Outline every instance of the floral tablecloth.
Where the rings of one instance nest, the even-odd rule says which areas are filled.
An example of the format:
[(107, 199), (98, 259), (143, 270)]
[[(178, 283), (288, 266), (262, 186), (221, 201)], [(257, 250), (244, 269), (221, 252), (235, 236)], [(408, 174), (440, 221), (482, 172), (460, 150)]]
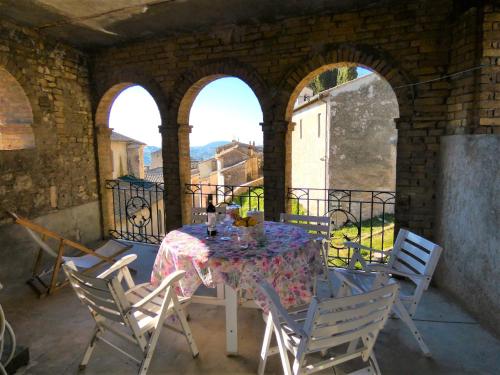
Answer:
[[(202, 283), (209, 287), (214, 287), (221, 282), (227, 284), (236, 290), (241, 290), (244, 299), (254, 299), (266, 311), (267, 303), (255, 293), (255, 286), (252, 276), (257, 273), (263, 276), (277, 291), (283, 304), (287, 308), (309, 302), (312, 296), (313, 276), (321, 269), (319, 251), (306, 231), (301, 228), (286, 223), (264, 222), (265, 237), (259, 241), (251, 240), (247, 249), (242, 249), (239, 242), (235, 240), (223, 240), (220, 235), (207, 240), (205, 225), (188, 225), (168, 233), (162, 242), (154, 264), (151, 279), (152, 285), (158, 285), (164, 277), (177, 270), (186, 270), (185, 278), (179, 283), (180, 293), (190, 297)], [(217, 232), (224, 231), (222, 227)]]

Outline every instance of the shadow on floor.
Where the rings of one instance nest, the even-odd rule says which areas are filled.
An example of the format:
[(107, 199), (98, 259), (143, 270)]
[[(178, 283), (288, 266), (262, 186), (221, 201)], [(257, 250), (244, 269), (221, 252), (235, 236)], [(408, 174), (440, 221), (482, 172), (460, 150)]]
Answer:
[[(416, 323), (434, 356), (431, 360), (422, 356), (408, 329), (399, 320), (390, 320), (380, 335), (375, 350), (383, 374), (500, 374), (500, 342), (479, 325), (475, 320), (437, 290), (432, 288), (425, 294), (417, 315)], [(8, 320), (12, 323), (20, 344), (29, 347), (31, 354), (31, 364), (17, 373), (23, 374), (76, 374), (81, 357), (91, 335), (93, 322), (87, 309), (79, 302), (71, 289), (67, 286), (49, 298), (39, 299), (27, 285), (9, 285), (0, 294), (0, 299)], [(193, 304), (189, 308), (190, 324), (200, 351), (199, 358), (193, 359), (183, 336), (167, 330), (163, 331), (151, 364), (148, 374), (256, 374), (258, 359), (264, 326), (260, 312), (254, 309), (240, 309), (238, 318), (240, 355), (233, 357), (225, 356), (224, 308), (213, 306)], [(98, 345), (87, 368), (82, 374), (133, 374), (137, 372), (136, 365), (105, 345)], [(134, 278), (139, 282), (148, 281), (158, 247), (136, 244), (130, 252), (140, 255), (133, 266), (138, 271)], [(265, 374), (282, 374), (279, 357), (269, 359)], [(322, 373), (332, 374), (331, 370)], [(321, 288), (319, 293), (327, 292)]]

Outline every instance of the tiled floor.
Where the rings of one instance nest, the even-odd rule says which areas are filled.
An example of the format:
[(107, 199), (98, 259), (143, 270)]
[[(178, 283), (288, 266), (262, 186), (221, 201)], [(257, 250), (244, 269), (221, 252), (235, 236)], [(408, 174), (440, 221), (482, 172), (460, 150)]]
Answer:
[[(406, 327), (399, 320), (390, 320), (379, 337), (375, 350), (383, 374), (500, 374), (500, 341), (479, 325), (475, 320), (437, 290), (431, 288), (424, 298), (417, 315), (417, 325), (434, 355), (432, 359), (423, 357)], [(78, 365), (91, 333), (93, 325), (90, 315), (84, 306), (80, 304), (70, 288), (65, 288), (49, 298), (38, 299), (26, 285), (6, 285), (6, 289), (0, 292), (0, 301), (17, 334), (19, 343), (30, 347), (31, 361), (30, 366), (18, 372), (22, 374), (74, 374), (78, 372)], [(220, 307), (192, 304), (189, 308), (191, 328), (200, 350), (199, 358), (193, 359), (183, 337), (167, 330), (163, 331), (148, 374), (255, 374), (264, 327), (260, 313), (254, 309), (241, 309), (239, 315), (240, 355), (230, 357), (225, 354), (224, 308)], [(136, 365), (102, 344), (97, 347), (84, 374), (134, 374), (137, 370)], [(141, 256), (134, 266), (138, 271), (135, 277), (140, 281), (147, 280), (158, 248), (150, 246), (135, 246), (133, 251)], [(266, 374), (282, 374), (279, 359), (275, 357), (268, 362)], [(323, 373), (335, 373), (330, 370)]]

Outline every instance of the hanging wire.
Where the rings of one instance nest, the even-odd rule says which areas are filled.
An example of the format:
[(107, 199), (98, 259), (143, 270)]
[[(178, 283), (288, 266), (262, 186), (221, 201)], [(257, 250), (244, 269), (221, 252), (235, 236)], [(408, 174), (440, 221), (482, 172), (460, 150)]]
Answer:
[(454, 77), (473, 71), (481, 69), (484, 67), (489, 67), (494, 65), (492, 64), (485, 64), (477, 66), (471, 68), (454, 73), (446, 75), (436, 78), (420, 82), (418, 82), (397, 86), (393, 88), (395, 89), (417, 86), (420, 85), (438, 81), (443, 80)]

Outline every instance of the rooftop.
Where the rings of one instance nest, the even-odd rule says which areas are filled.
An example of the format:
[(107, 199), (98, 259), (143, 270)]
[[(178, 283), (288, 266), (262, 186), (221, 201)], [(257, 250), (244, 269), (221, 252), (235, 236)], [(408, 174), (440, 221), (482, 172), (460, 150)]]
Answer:
[(112, 131), (111, 136), (111, 141), (117, 142), (121, 142), (132, 143), (142, 145), (146, 145), (146, 144), (142, 142), (129, 137), (119, 133)]

